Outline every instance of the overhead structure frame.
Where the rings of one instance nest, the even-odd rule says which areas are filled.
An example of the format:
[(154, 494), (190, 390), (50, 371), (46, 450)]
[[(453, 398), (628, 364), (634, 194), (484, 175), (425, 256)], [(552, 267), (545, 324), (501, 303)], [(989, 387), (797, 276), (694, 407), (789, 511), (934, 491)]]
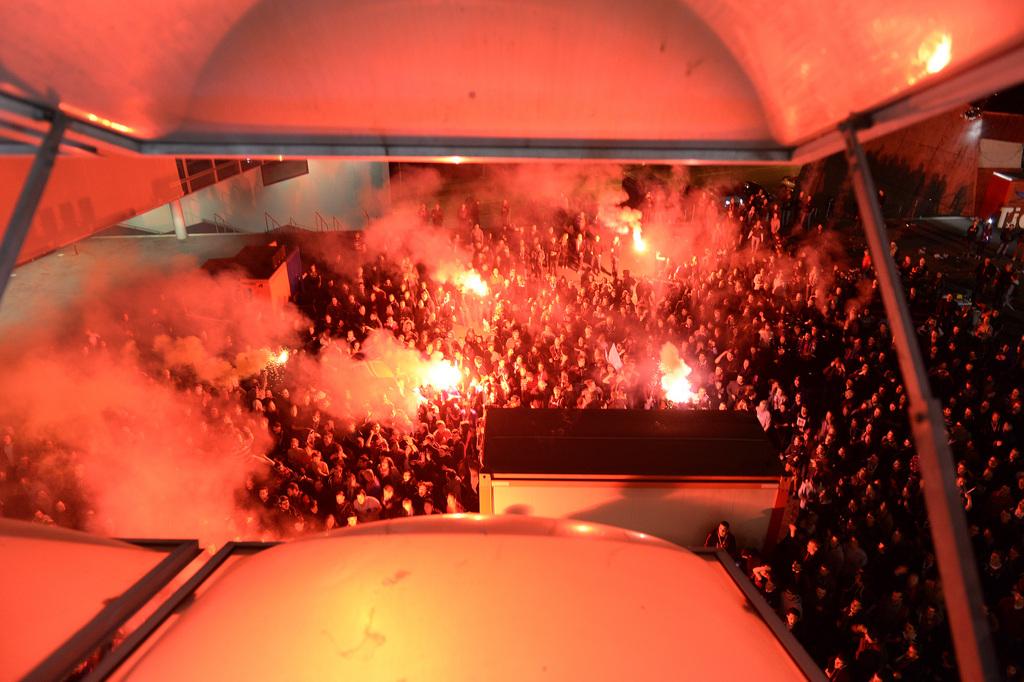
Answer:
[(786, 146), (738, 141), (624, 140), (418, 136), (403, 137), (225, 134), (191, 139), (143, 139), (113, 130), (61, 108), (0, 93), (0, 121), (6, 126), (8, 143), (0, 144), (0, 154), (24, 154), (42, 129), (42, 140), (4, 239), (0, 271), (0, 297), (13, 265), (7, 267), (27, 232), (59, 149), (69, 153), (269, 158), (312, 157), (439, 161), (554, 160), (627, 162), (771, 164), (807, 163), (844, 149), (903, 374), (911, 400), (911, 425), (922, 464), (925, 497), (961, 673), (966, 680), (996, 679), (998, 673), (966, 531), (965, 515), (951, 483), (952, 463), (937, 402), (931, 396), (901, 286), (886, 245), (884, 226), (861, 143), (1024, 80), (1024, 43), (1019, 42), (973, 64), (938, 75), (797, 145)]

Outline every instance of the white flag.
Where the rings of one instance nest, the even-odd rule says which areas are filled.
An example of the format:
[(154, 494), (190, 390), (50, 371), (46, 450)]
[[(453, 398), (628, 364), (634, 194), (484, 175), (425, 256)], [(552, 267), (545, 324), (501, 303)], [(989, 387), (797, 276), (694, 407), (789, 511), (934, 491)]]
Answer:
[(613, 342), (607, 356), (607, 360), (617, 371), (622, 368), (623, 364), (616, 346)]

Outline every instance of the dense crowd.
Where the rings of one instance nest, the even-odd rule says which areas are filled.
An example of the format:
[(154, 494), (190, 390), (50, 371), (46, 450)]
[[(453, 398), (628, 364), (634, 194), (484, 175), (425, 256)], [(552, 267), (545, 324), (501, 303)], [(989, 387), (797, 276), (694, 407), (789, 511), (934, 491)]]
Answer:
[[(264, 472), (251, 477), (241, 495), (257, 523), (283, 536), (394, 517), (478, 510), (484, 406), (679, 409), (664, 396), (657, 359), (667, 341), (691, 367), (695, 395), (687, 408), (753, 411), (780, 450), (796, 501), (786, 537), (763, 551), (735, 546), (725, 529), (720, 541), (832, 680), (956, 678), (955, 665), (907, 418), (907, 402), (869, 261), (810, 257), (821, 226), (806, 237), (799, 202), (784, 206), (760, 190), (726, 207), (708, 193), (686, 196), (686, 214), (716, 236), (680, 262), (651, 252), (643, 275), (627, 266), (635, 240), (587, 211), (560, 211), (546, 225), (517, 220), (509, 201), (489, 213), (468, 197), (451, 217), (439, 205), (421, 207), (422, 228), (446, 234), (486, 285), (486, 296), (435, 277), (427, 266), (410, 258), (367, 257), (354, 276), (341, 264), (359, 254), (306, 264), (294, 301), (310, 320), (297, 351), (311, 355), (342, 352), (358, 360), (369, 335), (385, 332), (426, 357), (439, 352), (461, 370), (459, 385), (445, 390), (424, 389), (412, 429), (381, 417), (342, 427), (312, 388), (295, 384), (286, 369), (244, 381), (230, 396), (262, 419), (272, 439)], [(974, 302), (957, 301), (925, 261), (896, 253), (934, 390), (941, 399), (992, 625), (1007, 674), (1014, 677), (1024, 651), (1024, 466), (1021, 457), (1024, 338), (1006, 330), (1002, 310), (1011, 298), (996, 268), (980, 267)], [(25, 495), (22, 513), (44, 521), (69, 512), (62, 496), (50, 491), (48, 508)], [(19, 481), (16, 430), (2, 436), (8, 481)]]

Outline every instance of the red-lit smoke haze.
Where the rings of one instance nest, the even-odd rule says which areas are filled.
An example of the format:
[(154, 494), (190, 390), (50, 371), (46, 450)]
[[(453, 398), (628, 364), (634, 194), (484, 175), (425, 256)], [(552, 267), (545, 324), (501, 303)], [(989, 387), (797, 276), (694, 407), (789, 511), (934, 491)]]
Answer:
[[(35, 491), (41, 508), (53, 511), (59, 498), (78, 481), (91, 514), (85, 524), (94, 531), (125, 536), (197, 536), (208, 542), (257, 535), (252, 520), (236, 506), (235, 496), (248, 475), (266, 466), (259, 458), (270, 446), (264, 421), (249, 410), (249, 400), (238, 388), (239, 381), (258, 372), (285, 346), (295, 347), (308, 321), (291, 305), (280, 307), (242, 295), (234, 275), (212, 277), (192, 266), (157, 275), (131, 270), (129, 253), (120, 269), (84, 286), (80, 304), (61, 316), (60, 325), (10, 334), (0, 345), (5, 370), (0, 376), (0, 428), (13, 427), (20, 455), (28, 457), (47, 483)], [(666, 190), (652, 189), (642, 215), (623, 207), (622, 169), (614, 166), (526, 165), (482, 170), (480, 179), (463, 188), (495, 216), (503, 198), (512, 201), (512, 220), (545, 229), (557, 219), (568, 220), (584, 208), (610, 225), (604, 236), (613, 240), (616, 228), (641, 226), (647, 252), (632, 253), (629, 233), (620, 234), (621, 268), (652, 277), (654, 306), (672, 275), (661, 255), (697, 271), (698, 279), (757, 260), (764, 268), (763, 285), (790, 280), (797, 267), (819, 272), (813, 293), (819, 306), (827, 302), (835, 266), (844, 259), (836, 244), (817, 242), (794, 258), (727, 249), (740, 226), (722, 218), (709, 194), (683, 192), (685, 171), (675, 171)], [(344, 343), (336, 339), (317, 357), (293, 354), (285, 371), (303, 393), (328, 416), (348, 425), (368, 418), (402, 428), (412, 426), (420, 400), (415, 387), (427, 382), (433, 360), (397, 341), (388, 330), (371, 333), (355, 360)], [(453, 241), (454, 214), (464, 194), (449, 195), (444, 229), (422, 221), (419, 204), (432, 205), (443, 184), (435, 171), (409, 174), (391, 186), (392, 210), (365, 230), (363, 259), (421, 264), (435, 281), (455, 281), (471, 272), (472, 250), (468, 240)], [(650, 357), (626, 358), (626, 371), (651, 376), (665, 341), (682, 363), (694, 361), (677, 333), (667, 326), (653, 338), (645, 338), (636, 346)], [(308, 252), (353, 274), (357, 255), (310, 244)], [(183, 377), (198, 379), (214, 389), (197, 393)], [(572, 313), (552, 304), (549, 319)], [(514, 315), (522, 323), (531, 322), (526, 306)], [(716, 301), (708, 299), (692, 308), (712, 311)], [(470, 322), (475, 327), (484, 320), (478, 313)]]

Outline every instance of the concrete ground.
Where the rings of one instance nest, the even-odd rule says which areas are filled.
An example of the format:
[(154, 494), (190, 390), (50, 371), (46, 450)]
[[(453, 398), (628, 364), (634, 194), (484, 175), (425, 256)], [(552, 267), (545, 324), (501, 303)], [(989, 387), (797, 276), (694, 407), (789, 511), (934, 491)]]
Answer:
[[(966, 218), (949, 218), (924, 218), (910, 222), (890, 225), (890, 235), (897, 243), (904, 254), (916, 259), (923, 256), (931, 269), (942, 272), (950, 283), (967, 288), (973, 288), (975, 284), (975, 270), (982, 258), (989, 257), (1000, 267), (1011, 260), (1016, 243), (1012, 243), (1007, 256), (996, 256), (999, 243), (997, 231), (989, 244), (979, 253), (976, 246), (966, 243), (967, 228), (971, 222)], [(1015, 303), (1014, 307), (1020, 310), (1021, 306)]]
[(199, 266), (208, 259), (234, 256), (244, 245), (264, 243), (268, 238), (261, 234), (208, 234), (191, 236), (182, 242), (172, 236), (118, 237), (90, 237), (16, 268), (0, 304), (0, 338), (14, 327), (23, 323), (35, 325), (45, 324), (81, 295), (86, 282), (105, 276), (113, 270), (128, 266), (148, 270), (155, 276), (180, 267)]

